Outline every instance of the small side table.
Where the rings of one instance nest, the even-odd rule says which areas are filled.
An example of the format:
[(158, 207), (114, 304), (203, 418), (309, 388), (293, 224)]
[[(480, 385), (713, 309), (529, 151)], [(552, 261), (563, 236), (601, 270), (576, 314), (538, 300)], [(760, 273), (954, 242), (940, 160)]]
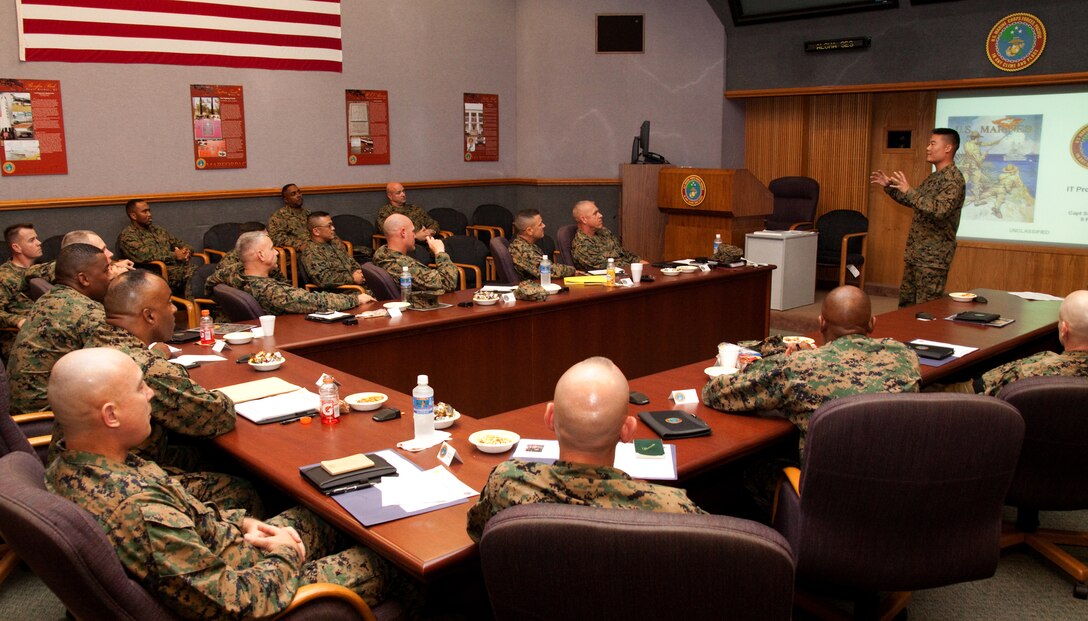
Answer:
[(772, 264), (778, 267), (772, 275), (770, 308), (774, 310), (785, 310), (814, 303), (816, 267), (817, 231), (759, 231), (745, 235), (745, 258), (754, 262)]

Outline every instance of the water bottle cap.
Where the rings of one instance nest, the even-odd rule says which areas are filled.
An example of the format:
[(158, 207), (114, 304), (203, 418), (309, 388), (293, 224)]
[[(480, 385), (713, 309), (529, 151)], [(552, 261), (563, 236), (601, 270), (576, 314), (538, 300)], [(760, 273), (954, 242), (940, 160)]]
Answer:
[(428, 376), (423, 374), (417, 376), (417, 384), (422, 385), (427, 385), (429, 380)]

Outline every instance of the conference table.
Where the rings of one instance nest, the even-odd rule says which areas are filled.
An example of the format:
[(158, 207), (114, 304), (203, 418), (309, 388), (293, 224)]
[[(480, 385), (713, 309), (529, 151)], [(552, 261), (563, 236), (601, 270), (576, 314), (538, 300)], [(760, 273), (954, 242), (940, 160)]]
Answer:
[[(257, 425), (239, 417), (235, 430), (216, 439), (216, 444), (243, 465), (359, 541), (382, 554), (411, 575), (430, 581), (462, 566), (477, 553), (465, 530), (467, 512), (473, 501), (366, 528), (331, 498), (323, 495), (301, 478), (298, 467), (356, 453), (390, 449), (413, 436), (410, 395), (363, 374), (337, 373), (342, 397), (354, 392), (379, 391), (389, 395), (387, 404), (406, 413), (402, 418), (384, 423), (374, 422), (368, 413), (345, 414), (338, 425), (292, 423)], [(986, 310), (1017, 319), (1005, 328), (988, 328), (942, 319), (969, 306), (944, 299), (878, 316), (875, 335), (907, 340), (922, 338), (978, 347), (979, 351), (939, 367), (922, 367), (924, 380), (929, 383), (977, 368), (1002, 357), (1047, 348), (1054, 342), (1057, 302), (1026, 302), (1001, 291), (975, 290), (991, 300)], [(678, 407), (704, 419), (712, 427), (712, 435), (675, 441), (678, 484), (794, 437), (793, 425), (778, 417), (724, 414), (694, 402)], [(486, 418), (474, 416), (443, 391), (437, 395), (465, 413), (448, 431), (462, 461), (453, 463), (449, 470), (471, 488), (481, 489), (491, 469), (510, 454), (484, 454), (466, 440), (471, 433), (484, 429), (507, 429), (527, 438), (552, 439), (543, 421), (544, 406), (555, 383), (537, 392), (520, 383), (514, 388), (544, 397)], [(719, 337), (703, 335), (699, 340), (701, 359), (632, 378), (631, 389), (645, 393), (652, 402), (643, 406), (629, 405), (631, 416), (645, 409), (674, 409), (668, 397), (672, 390), (699, 389), (707, 382), (703, 369), (713, 364), (711, 357)], [(248, 345), (234, 346), (226, 355), (233, 358), (276, 347), (285, 350), (286, 363), (272, 374), (300, 386), (312, 387), (328, 365), (296, 353), (278, 327), (274, 338), (256, 339)], [(210, 389), (266, 377), (245, 365), (218, 361), (191, 370), (194, 379)], [(436, 447), (417, 453), (397, 452), (425, 470), (439, 465)], [(487, 365), (471, 380), (480, 393), (491, 395), (498, 391)], [(417, 329), (421, 335), (457, 330), (439, 319), (437, 325), (425, 324)], [(311, 324), (315, 330), (330, 328), (345, 338), (359, 338), (359, 333), (344, 335), (349, 326)], [(940, 319), (929, 322), (915, 320), (914, 313), (924, 309)], [(641, 421), (635, 434), (639, 439), (656, 437)], [(203, 350), (193, 345), (185, 345), (187, 354)], [(307, 352), (318, 346), (314, 341), (299, 349)], [(334, 346), (337, 340), (321, 336), (321, 341)], [(476, 355), (463, 365), (470, 368), (480, 356)], [(514, 320), (499, 312), (497, 322)], [(691, 274), (698, 279), (714, 274)]]

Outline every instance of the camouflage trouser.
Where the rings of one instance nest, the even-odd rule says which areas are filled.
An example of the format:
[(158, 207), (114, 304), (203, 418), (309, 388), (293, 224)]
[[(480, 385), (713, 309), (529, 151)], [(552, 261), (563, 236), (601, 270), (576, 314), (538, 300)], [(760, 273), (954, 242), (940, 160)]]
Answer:
[(371, 550), (357, 545), (344, 548), (344, 540), (339, 532), (305, 508), (297, 507), (285, 511), (266, 522), (279, 527), (291, 526), (297, 530), (306, 549), (307, 562), (303, 565), (300, 580), (301, 584), (330, 583), (341, 585), (357, 593), (371, 606), (375, 606), (386, 598), (389, 584), (396, 570), (379, 555)]
[(240, 509), (245, 510), (248, 515), (259, 518), (264, 512), (263, 502), (253, 485), (246, 480), (227, 474), (215, 472), (178, 472), (172, 468), (165, 468), (191, 495), (205, 503), (213, 503), (222, 510)]
[(906, 263), (899, 292), (899, 308), (918, 304), (943, 297), (945, 284), (947, 279), (947, 269), (933, 268)]

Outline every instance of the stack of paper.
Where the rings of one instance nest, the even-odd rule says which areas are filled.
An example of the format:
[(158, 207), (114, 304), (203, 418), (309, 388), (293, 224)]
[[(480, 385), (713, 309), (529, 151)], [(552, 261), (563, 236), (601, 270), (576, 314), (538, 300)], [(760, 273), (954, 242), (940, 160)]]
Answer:
[(235, 408), (237, 414), (257, 424), (286, 420), (307, 412), (320, 410), (320, 396), (308, 390), (300, 388), (294, 391), (273, 396), (236, 403)]
[[(675, 444), (665, 444), (665, 457), (650, 459), (637, 457), (634, 450), (634, 444), (618, 442), (616, 446), (616, 451), (613, 466), (634, 478), (653, 480), (677, 480)], [(512, 458), (524, 461), (544, 463), (550, 464), (559, 459), (559, 446), (557, 440), (523, 439), (516, 446)]]

